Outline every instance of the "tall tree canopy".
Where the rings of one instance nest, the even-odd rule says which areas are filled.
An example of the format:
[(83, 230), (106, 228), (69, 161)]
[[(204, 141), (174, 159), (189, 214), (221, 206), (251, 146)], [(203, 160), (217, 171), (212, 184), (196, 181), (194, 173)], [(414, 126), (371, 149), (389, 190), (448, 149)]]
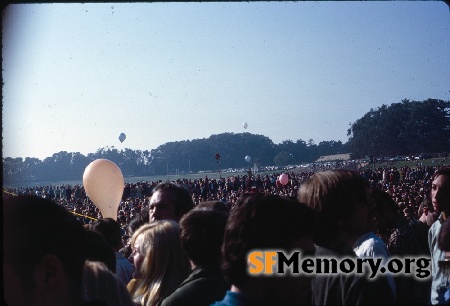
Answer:
[(361, 118), (351, 125), (347, 134), (350, 138), (347, 144), (349, 150), (353, 153), (355, 157), (361, 157), (367, 155), (407, 155), (417, 153), (421, 151), (430, 152), (442, 152), (450, 149), (450, 101), (431, 99), (423, 101), (415, 101), (403, 100), (399, 103), (395, 103), (390, 106), (383, 105), (375, 110), (372, 109)]

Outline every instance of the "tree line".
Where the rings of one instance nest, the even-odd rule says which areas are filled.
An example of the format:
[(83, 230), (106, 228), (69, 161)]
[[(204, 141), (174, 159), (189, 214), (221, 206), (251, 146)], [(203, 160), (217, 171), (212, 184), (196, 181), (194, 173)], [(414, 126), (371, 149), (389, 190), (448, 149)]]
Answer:
[[(248, 167), (248, 163), (243, 158), (249, 154), (252, 163), (256, 163), (262, 166), (282, 166), (313, 162), (321, 156), (343, 153), (352, 153), (352, 158), (361, 158), (368, 155), (381, 156), (410, 155), (420, 153), (444, 152), (450, 148), (450, 101), (429, 99), (424, 101), (414, 101), (404, 100), (389, 106), (383, 105), (376, 109), (372, 109), (361, 118), (350, 125), (348, 131), (349, 140), (345, 144), (340, 141), (325, 141), (315, 144), (313, 140), (285, 140), (276, 145), (266, 136), (247, 133), (227, 133), (212, 135), (208, 138), (170, 142), (163, 144), (153, 150), (133, 150), (129, 149), (119, 150), (113, 147), (99, 148), (96, 153), (91, 153), (86, 156), (78, 152), (70, 152), (62, 151), (42, 160), (30, 157), (20, 158), (2, 157), (4, 184), (32, 182), (76, 180), (81, 179), (86, 166), (95, 159), (104, 158), (115, 162), (126, 177), (160, 175), (195, 172), (203, 170), (217, 171), (220, 169)], [(218, 152), (221, 159), (215, 159)]]

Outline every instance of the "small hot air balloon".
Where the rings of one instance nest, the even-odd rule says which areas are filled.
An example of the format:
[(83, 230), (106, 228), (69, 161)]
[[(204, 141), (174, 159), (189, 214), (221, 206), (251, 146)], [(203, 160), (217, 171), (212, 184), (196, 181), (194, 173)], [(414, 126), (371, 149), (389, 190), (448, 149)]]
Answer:
[(247, 129), (248, 125), (249, 124), (245, 123), (243, 125), (244, 129)]
[(126, 139), (126, 135), (123, 133), (121, 133), (118, 138), (119, 139), (121, 143)]
[(250, 162), (251, 158), (248, 154), (246, 157), (245, 155), (245, 160), (246, 162)]

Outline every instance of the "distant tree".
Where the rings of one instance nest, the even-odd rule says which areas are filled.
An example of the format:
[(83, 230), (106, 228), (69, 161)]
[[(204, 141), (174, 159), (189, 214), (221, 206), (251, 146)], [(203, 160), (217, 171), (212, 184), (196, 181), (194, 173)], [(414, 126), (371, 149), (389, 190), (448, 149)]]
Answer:
[(292, 159), (291, 155), (287, 152), (286, 151), (282, 151), (275, 156), (273, 161), (275, 166), (285, 166), (291, 163), (292, 163)]
[(343, 150), (343, 145), (341, 141), (322, 141), (317, 145), (316, 152), (319, 156), (331, 155), (339, 153), (345, 153), (341, 151)]
[(446, 151), (450, 144), (450, 101), (446, 101), (433, 99), (429, 99), (421, 102), (416, 101), (402, 100), (402, 103), (395, 103), (390, 106), (383, 105), (375, 110), (372, 109), (361, 118), (351, 125), (348, 131), (349, 140), (347, 144), (348, 148), (354, 153), (356, 157), (362, 157), (366, 155), (407, 155), (417, 153), (420, 151), (433, 152)]

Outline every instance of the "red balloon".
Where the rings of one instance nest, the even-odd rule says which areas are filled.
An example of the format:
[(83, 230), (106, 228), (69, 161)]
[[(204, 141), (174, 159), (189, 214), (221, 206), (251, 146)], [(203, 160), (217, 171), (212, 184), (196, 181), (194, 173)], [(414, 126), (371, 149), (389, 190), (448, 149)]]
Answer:
[(280, 182), (283, 186), (287, 184), (289, 180), (288, 174), (283, 173), (283, 174), (280, 175), (279, 180)]

